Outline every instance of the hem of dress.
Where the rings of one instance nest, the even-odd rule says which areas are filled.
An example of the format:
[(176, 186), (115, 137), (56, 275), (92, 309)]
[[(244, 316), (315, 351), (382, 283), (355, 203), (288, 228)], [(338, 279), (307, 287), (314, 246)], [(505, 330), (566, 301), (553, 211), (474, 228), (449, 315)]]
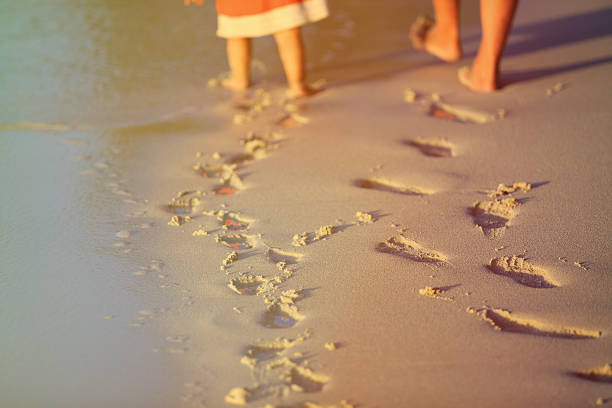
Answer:
[(265, 36), (281, 31), (293, 28), (324, 19), (329, 15), (329, 12), (326, 0), (308, 0), (298, 4), (293, 4), (277, 8), (261, 14), (248, 16), (231, 17), (220, 14), (218, 16), (218, 25), (217, 36), (224, 38), (249, 38)]

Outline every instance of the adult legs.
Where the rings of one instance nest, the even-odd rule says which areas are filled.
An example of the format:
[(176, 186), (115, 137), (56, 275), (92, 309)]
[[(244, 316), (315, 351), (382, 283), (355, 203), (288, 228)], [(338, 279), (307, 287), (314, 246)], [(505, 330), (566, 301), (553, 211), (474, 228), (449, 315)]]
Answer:
[(470, 71), (465, 73), (462, 82), (475, 91), (484, 92), (490, 92), (499, 88), (499, 71), (501, 59), (512, 24), (513, 19), (518, 2), (518, 0), (480, 0), (481, 16), (482, 36), (478, 52), (474, 60)]

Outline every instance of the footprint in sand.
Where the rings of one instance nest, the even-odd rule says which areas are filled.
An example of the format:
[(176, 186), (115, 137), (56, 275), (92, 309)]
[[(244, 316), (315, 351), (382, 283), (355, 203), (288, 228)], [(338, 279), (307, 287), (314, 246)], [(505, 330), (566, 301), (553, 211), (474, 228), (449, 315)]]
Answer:
[(292, 368), (286, 377), (286, 379), (290, 384), (292, 391), (311, 393), (322, 391), (324, 386), (329, 382), (329, 377), (321, 374), (318, 374), (305, 367), (297, 366)]
[(248, 235), (240, 233), (238, 234), (231, 234), (220, 236), (215, 237), (216, 242), (221, 243), (232, 248), (236, 250), (244, 250), (252, 248), (255, 246), (255, 237), (252, 235)]
[(433, 192), (417, 187), (408, 186), (387, 179), (374, 177), (375, 178), (361, 179), (355, 180), (355, 185), (361, 188), (377, 190), (401, 194), (420, 196), (432, 194)]
[(597, 382), (608, 383), (612, 383), (612, 363), (608, 363), (601, 367), (593, 369), (582, 370), (582, 371), (571, 373), (580, 378), (591, 381)]
[(262, 112), (272, 105), (272, 101), (271, 94), (263, 89), (257, 89), (254, 93), (250, 93), (249, 96), (241, 97), (234, 100), (233, 107), (237, 110), (242, 112), (234, 115), (234, 124), (242, 124), (254, 119)]
[(437, 251), (426, 248), (414, 241), (402, 235), (398, 235), (378, 244), (376, 248), (379, 252), (388, 253), (408, 258), (414, 261), (442, 265), (447, 264), (448, 260), (447, 256)]
[(357, 219), (356, 225), (360, 225), (371, 224), (377, 221), (378, 219), (377, 217), (379, 213), (379, 211), (369, 212), (358, 211), (354, 214)]
[(499, 275), (508, 276), (520, 284), (534, 288), (554, 288), (560, 286), (547, 277), (547, 270), (534, 266), (529, 263), (521, 256), (513, 256), (511, 257), (492, 258), (486, 267), (492, 272)]
[(548, 323), (535, 320), (528, 318), (522, 318), (514, 316), (508, 311), (501, 309), (487, 308), (479, 311), (472, 309), (467, 309), (471, 313), (478, 314), (482, 319), (492, 325), (495, 330), (517, 333), (566, 339), (596, 339), (602, 337), (603, 333), (600, 331), (589, 330), (571, 327), (554, 326)]
[(283, 138), (279, 133), (268, 133), (262, 136), (259, 136), (250, 131), (246, 138), (240, 142), (244, 145), (244, 153), (239, 154), (228, 159), (229, 163), (241, 165), (256, 160), (261, 160), (267, 156), (271, 148), (277, 148), (277, 144), (274, 144)]
[(204, 166), (200, 163), (198, 163), (192, 167), (196, 173), (204, 178), (220, 178), (227, 172), (233, 171), (232, 167), (227, 165), (213, 166)]
[(292, 245), (297, 247), (301, 246), (305, 246), (317, 241), (325, 239), (338, 231), (338, 227), (331, 225), (326, 225), (320, 227), (317, 231), (313, 232), (304, 232), (294, 235), (292, 239)]
[(277, 357), (286, 350), (307, 339), (308, 333), (292, 340), (282, 337), (276, 338), (275, 340), (268, 342), (260, 342), (249, 346), (246, 353), (241, 360), (242, 363), (253, 368), (260, 362), (273, 359)]
[(220, 184), (216, 186), (213, 190), (216, 195), (221, 196), (227, 196), (232, 195), (236, 193), (244, 188), (243, 182), (236, 172), (232, 172), (232, 173), (223, 177)]
[(179, 199), (173, 198), (170, 203), (168, 203), (166, 207), (168, 211), (173, 214), (184, 216), (191, 215), (196, 207), (200, 204), (200, 200), (196, 197), (193, 197), (185, 199)]
[(513, 198), (505, 198), (505, 199), (489, 201), (480, 201), (476, 203), (469, 209), (469, 213), (473, 218), (474, 222), (481, 230), (486, 237), (491, 239), (498, 238), (503, 236), (507, 227), (512, 219), (518, 215), (518, 211), (517, 207), (520, 206), (520, 202)]
[(427, 156), (441, 158), (451, 157), (455, 156), (454, 149), (453, 151), (454, 146), (450, 143), (442, 139), (422, 139), (418, 138), (404, 142), (408, 145), (419, 149), (421, 153)]
[(225, 230), (236, 232), (242, 232), (247, 231), (249, 227), (255, 220), (251, 218), (238, 213), (221, 209), (222, 210), (218, 210), (204, 211), (203, 215), (214, 217), (218, 220), (222, 228)]
[(295, 326), (299, 321), (303, 320), (305, 316), (300, 313), (296, 305), (292, 303), (287, 303), (280, 300), (277, 300), (268, 306), (263, 318), (263, 326), (270, 328), (290, 328)]
[(280, 263), (289, 264), (297, 264), (301, 259), (304, 255), (299, 253), (284, 251), (278, 248), (269, 248), (266, 252), (266, 256), (272, 263), (276, 264)]
[(112, 192), (117, 195), (126, 197), (130, 197), (133, 195), (129, 192), (124, 190), (118, 189), (116, 189), (112, 191)]
[(266, 283), (266, 279), (260, 275), (248, 275), (235, 278), (231, 279), (228, 284), (228, 287), (235, 292), (241, 295), (255, 295), (260, 293), (261, 287)]
[(257, 365), (260, 362), (273, 359), (277, 357), (285, 348), (283, 347), (278, 347), (274, 345), (266, 345), (260, 346), (258, 345), (249, 347), (247, 353), (241, 360), (242, 363), (253, 367)]
[(243, 182), (240, 177), (236, 172), (237, 164), (228, 165), (224, 164), (219, 166), (203, 166), (199, 163), (193, 167), (197, 174), (198, 174), (205, 178), (210, 178), (217, 177), (221, 182), (213, 188), (213, 192), (217, 195), (222, 196), (228, 196), (233, 194), (244, 188)]
[(291, 391), (298, 392), (314, 393), (322, 391), (324, 387), (329, 381), (329, 377), (325, 375), (319, 374), (314, 372), (310, 369), (289, 358), (285, 357), (268, 364), (266, 368), (270, 371), (279, 369), (283, 369), (286, 371), (278, 377), (286, 383)]
[(187, 222), (191, 221), (193, 219), (189, 216), (187, 216), (173, 215), (167, 224), (170, 226), (174, 226), (179, 227)]
[(441, 287), (433, 287), (427, 286), (423, 288), (419, 289), (418, 293), (422, 296), (427, 297), (448, 301), (454, 301), (454, 297), (452, 295), (451, 297), (443, 296), (443, 294), (450, 290), (460, 285), (456, 284), (458, 285), (453, 285)]
[(138, 267), (138, 271), (131, 273), (135, 276), (145, 276), (150, 272), (156, 272), (161, 273), (164, 266), (164, 265), (161, 261), (157, 260), (152, 260), (149, 266), (140, 266)]
[[(324, 375), (313, 372), (311, 369), (299, 365), (286, 357), (268, 364), (266, 368), (269, 371), (280, 369), (284, 369), (286, 372), (278, 377), (283, 381), (283, 384), (269, 385), (258, 384), (252, 388), (236, 387), (231, 389), (229, 393), (225, 396), (225, 402), (229, 404), (242, 406), (246, 405), (250, 402), (265, 398), (277, 398), (289, 395), (290, 391), (302, 393), (314, 393), (321, 392), (326, 384), (329, 382), (329, 377)], [(288, 406), (287, 408), (315, 408), (323, 406), (314, 403), (306, 402), (306, 403)], [(338, 408), (354, 408), (354, 406), (343, 400)]]
[(217, 216), (223, 228), (232, 231), (244, 231), (248, 229), (250, 224), (255, 221), (254, 220), (245, 216), (232, 212), (227, 213), (223, 212)]
[(310, 119), (296, 112), (292, 112), (282, 116), (281, 118), (276, 121), (276, 125), (286, 129), (298, 127), (306, 124), (310, 122)]
[(485, 192), (489, 197), (494, 198), (505, 196), (509, 196), (518, 191), (521, 192), (529, 192), (533, 187), (530, 183), (524, 182), (514, 182), (511, 186), (507, 186), (504, 184), (499, 184), (495, 190), (485, 191)]
[(225, 396), (224, 401), (228, 404), (240, 406), (244, 406), (248, 404), (253, 398), (253, 391), (246, 388), (236, 387), (231, 389), (229, 393)]
[(436, 102), (431, 104), (427, 113), (431, 117), (462, 123), (469, 123), (484, 124), (496, 120), (495, 115), (482, 111), (467, 107), (447, 104), (440, 102)]
[(131, 235), (130, 231), (126, 230), (123, 230), (118, 232), (114, 235), (118, 238), (122, 239), (126, 239), (131, 237)]
[(495, 190), (487, 191), (483, 192), (495, 200), (476, 202), (473, 206), (468, 209), (468, 213), (473, 217), (475, 223), (481, 230), (485, 236), (491, 239), (503, 236), (511, 220), (518, 215), (518, 208), (522, 203), (521, 201), (511, 197), (514, 192), (527, 192), (531, 190), (532, 185), (525, 182), (518, 182), (511, 185), (499, 184)]
[(226, 255), (226, 256), (222, 262), (222, 266), (225, 267), (229, 266), (236, 262), (239, 258), (238, 253), (235, 251), (234, 251), (230, 253)]
[(165, 340), (171, 343), (180, 344), (187, 342), (189, 339), (189, 337), (188, 336), (176, 335), (178, 336), (167, 336)]

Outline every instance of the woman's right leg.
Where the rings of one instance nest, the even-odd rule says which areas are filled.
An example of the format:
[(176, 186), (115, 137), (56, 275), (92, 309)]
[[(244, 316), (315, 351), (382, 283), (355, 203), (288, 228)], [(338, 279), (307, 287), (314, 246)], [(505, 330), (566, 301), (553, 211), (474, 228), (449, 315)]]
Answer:
[(510, 31), (518, 0), (481, 0), (480, 4), (481, 10), (481, 14), (482, 36), (478, 52), (472, 65), (470, 72), (466, 74), (463, 82), (473, 90), (480, 92), (490, 92), (499, 88), (499, 69), (502, 55)]
[(232, 76), (230, 78), (223, 80), (223, 86), (231, 90), (238, 91), (247, 89), (251, 85), (250, 78), (251, 42), (250, 38), (228, 38), (226, 48), (228, 61)]

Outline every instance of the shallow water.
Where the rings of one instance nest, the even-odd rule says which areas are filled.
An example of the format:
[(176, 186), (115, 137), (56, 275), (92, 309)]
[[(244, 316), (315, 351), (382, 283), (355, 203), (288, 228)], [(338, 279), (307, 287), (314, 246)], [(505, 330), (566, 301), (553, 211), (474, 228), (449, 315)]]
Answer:
[(3, 38), (0, 48), (4, 60), (1, 81), (3, 92), (0, 117), (2, 123), (25, 121), (76, 121), (108, 125), (123, 120), (147, 119), (152, 113), (165, 110), (199, 94), (198, 89), (212, 73), (220, 71), (224, 64), (222, 43), (206, 40), (214, 36), (214, 9), (210, 7), (191, 9), (171, 5), (164, 1), (101, 1), (55, 0), (51, 2), (4, 2), (0, 7), (0, 33)]
[(4, 407), (104, 407), (108, 406), (167, 407), (175, 404), (180, 390), (174, 377), (175, 363), (151, 350), (160, 346), (159, 334), (145, 323), (142, 328), (130, 327), (155, 296), (132, 283), (133, 261), (114, 235), (121, 229), (119, 205), (126, 198), (122, 172), (133, 151), (117, 128), (138, 130), (150, 122), (158, 124), (160, 115), (181, 108), (199, 98), (204, 79), (223, 69), (222, 43), (202, 40), (214, 36), (214, 11), (211, 7), (189, 10), (160, 1), (91, 1), (57, 0), (50, 2), (1, 2), (0, 7), (0, 54), (4, 57), (0, 74), (0, 184), (3, 194), (1, 211), (0, 325), (3, 334), (0, 339), (0, 404)]
[[(146, 304), (146, 298), (127, 280), (126, 261), (112, 245), (117, 227), (112, 220), (118, 218), (113, 209), (115, 198), (104, 192), (103, 174), (80, 175), (81, 162), (71, 162), (71, 150), (84, 148), (62, 144), (57, 135), (22, 132), (2, 132), (0, 143), (3, 159), (0, 164), (0, 182), (4, 196), (0, 218), (2, 227), (0, 255), (2, 259), (0, 278), (0, 323), (3, 334), (0, 340), (0, 358), (3, 363), (0, 372), (0, 393), (3, 407), (65, 406), (101, 406), (113, 394), (112, 400), (135, 406), (163, 406), (164, 396), (160, 392), (169, 385), (167, 375), (173, 366), (150, 352), (160, 342), (149, 332), (138, 332), (126, 327), (136, 312)], [(102, 147), (90, 146), (95, 150)]]

